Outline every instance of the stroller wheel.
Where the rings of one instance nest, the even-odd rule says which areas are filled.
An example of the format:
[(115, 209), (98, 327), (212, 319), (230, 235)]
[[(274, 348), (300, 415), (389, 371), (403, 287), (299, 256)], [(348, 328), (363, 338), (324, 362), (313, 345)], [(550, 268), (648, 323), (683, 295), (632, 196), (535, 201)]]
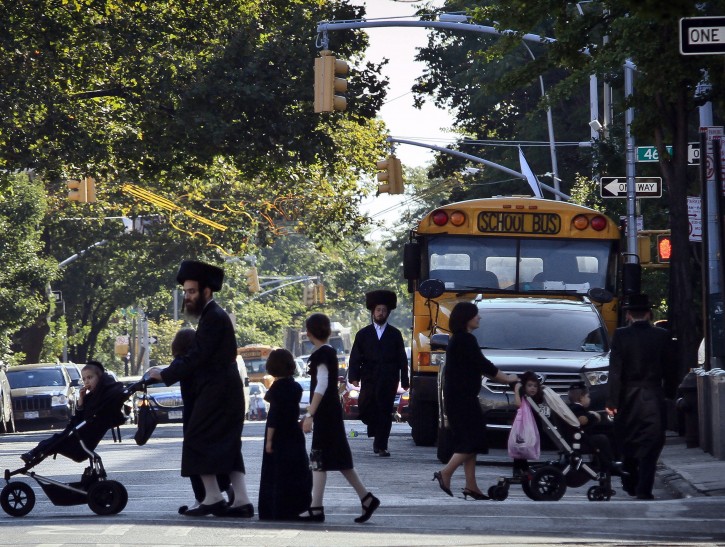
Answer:
[(531, 499), (536, 501), (538, 499), (534, 495), (532, 491), (530, 481), (530, 477), (524, 476), (521, 480), (522, 489), (526, 496)]
[(557, 501), (562, 498), (566, 491), (566, 483), (565, 478), (561, 470), (553, 466), (547, 465), (534, 471), (529, 482), (529, 487), (531, 491), (531, 497), (536, 501)]
[(491, 486), (488, 490), (488, 495), (492, 500), (497, 501), (503, 501), (507, 499), (508, 495), (508, 487), (500, 484)]
[(593, 486), (588, 489), (587, 496), (590, 501), (608, 501), (611, 499), (612, 489), (606, 488), (599, 486)]
[(28, 484), (18, 481), (14, 481), (8, 483), (2, 490), (0, 494), (0, 504), (2, 508), (9, 516), (20, 517), (27, 515), (33, 508), (35, 504), (35, 495), (32, 489)]
[(87, 493), (87, 502), (90, 509), (95, 513), (99, 515), (108, 515), (117, 514), (125, 508), (128, 500), (128, 494), (126, 489), (121, 483), (111, 480), (103, 480), (92, 484)]

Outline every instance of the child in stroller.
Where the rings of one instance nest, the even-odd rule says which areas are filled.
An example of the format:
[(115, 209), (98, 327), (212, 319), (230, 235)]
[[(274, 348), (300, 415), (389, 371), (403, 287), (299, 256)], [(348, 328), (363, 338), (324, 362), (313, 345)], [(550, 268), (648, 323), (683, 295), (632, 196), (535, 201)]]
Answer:
[(507, 499), (510, 484), (521, 484), (524, 493), (530, 498), (536, 501), (556, 501), (562, 498), (568, 487), (576, 488), (584, 485), (590, 480), (596, 480), (598, 484), (589, 488), (587, 496), (590, 501), (608, 501), (615, 492), (611, 489), (611, 473), (609, 468), (601, 463), (597, 454), (592, 458), (588, 458), (582, 447), (582, 441), (586, 434), (581, 428), (579, 420), (559, 395), (547, 386), (542, 386), (543, 402), (563, 428), (571, 428), (570, 443), (533, 398), (525, 394), (523, 395), (537, 416), (541, 427), (558, 449), (558, 459), (546, 462), (529, 463), (525, 472), (511, 477), (500, 477), (499, 482), (489, 488), (488, 494), (491, 499), (501, 501)]
[[(55, 434), (39, 443), (36, 447), (20, 456), (28, 466), (50, 454), (60, 454), (80, 463), (88, 458), (87, 452), (81, 447), (81, 439), (88, 450), (95, 450), (108, 429), (121, 425), (126, 421), (121, 408), (126, 398), (123, 394), (124, 386), (107, 373), (101, 363), (96, 361), (89, 361), (82, 369), (81, 373), (83, 385), (80, 390), (75, 413), (64, 431)], [(75, 435), (67, 434), (87, 418), (94, 417)]]
[[(18, 517), (27, 515), (35, 505), (35, 495), (32, 488), (25, 482), (9, 480), (16, 475), (27, 475), (38, 483), (54, 505), (68, 506), (87, 503), (96, 514), (105, 515), (118, 513), (124, 508), (128, 500), (127, 490), (119, 482), (107, 479), (100, 456), (94, 451), (108, 429), (119, 426), (126, 421), (122, 410), (123, 404), (128, 397), (143, 386), (147, 379), (126, 388), (106, 373), (102, 364), (91, 360), (82, 370), (83, 387), (80, 392), (76, 414), (65, 429), (40, 442), (36, 447), (20, 456), (26, 465), (14, 471), (6, 469), (4, 475), (6, 484), (0, 493), (0, 505), (7, 514)], [(60, 454), (76, 462), (90, 461), (79, 482), (65, 483), (39, 475), (31, 470), (48, 457)]]

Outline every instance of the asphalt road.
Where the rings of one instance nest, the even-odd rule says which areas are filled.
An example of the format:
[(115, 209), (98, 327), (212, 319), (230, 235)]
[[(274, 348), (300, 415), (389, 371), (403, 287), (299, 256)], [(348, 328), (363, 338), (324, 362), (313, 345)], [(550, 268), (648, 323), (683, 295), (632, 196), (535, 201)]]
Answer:
[[(624, 495), (616, 482), (617, 493), (610, 502), (589, 502), (585, 494), (589, 485), (571, 490), (558, 502), (535, 502), (526, 497), (519, 486), (513, 486), (506, 502), (464, 500), (460, 494), (463, 483), (462, 470), (451, 485), (456, 496), (450, 499), (431, 481), (433, 472), (441, 467), (435, 456), (435, 448), (414, 446), (407, 424), (394, 424), (390, 447), (392, 458), (381, 458), (373, 454), (371, 442), (363, 435), (364, 427), (360, 422), (348, 422), (348, 428), (362, 433), (350, 440), (356, 467), (364, 483), (382, 500), (382, 506), (364, 526), (353, 523), (361, 508), (354, 492), (339, 474), (329, 473), (325, 499), (326, 522), (322, 524), (261, 522), (255, 519), (190, 518), (177, 515), (177, 507), (192, 500), (188, 481), (179, 476), (180, 424), (161, 424), (147, 446), (137, 447), (132, 438), (134, 430), (130, 425), (123, 428), (124, 440), (120, 445), (105, 439), (99, 448), (109, 477), (122, 483), (130, 493), (127, 508), (116, 516), (97, 516), (85, 505), (65, 507), (54, 506), (32, 478), (20, 477), (34, 487), (38, 502), (26, 517), (16, 518), (0, 513), (0, 545), (314, 545), (318, 546), (337, 545), (583, 545), (636, 544), (649, 545), (696, 544), (707, 545), (725, 542), (725, 520), (722, 497), (676, 499), (659, 484), (652, 502), (637, 501)], [(257, 501), (264, 423), (254, 422), (245, 425), (243, 446), (250, 496)], [(0, 436), (0, 468), (19, 468), (19, 455), (50, 433), (46, 431)], [(510, 463), (504, 449), (494, 449), (488, 456), (480, 456), (477, 471), (479, 483), (484, 490), (510, 471)], [(35, 468), (36, 473), (66, 482), (77, 480), (84, 466), (60, 457), (56, 460), (48, 459)]]

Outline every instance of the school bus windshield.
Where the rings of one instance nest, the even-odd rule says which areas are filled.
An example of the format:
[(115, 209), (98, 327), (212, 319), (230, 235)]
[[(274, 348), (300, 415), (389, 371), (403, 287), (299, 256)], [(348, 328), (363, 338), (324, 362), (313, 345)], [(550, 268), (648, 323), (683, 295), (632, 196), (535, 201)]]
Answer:
[(429, 262), (422, 267), (423, 279), (440, 279), (448, 290), (492, 290), (516, 292), (572, 292), (585, 295), (589, 289), (594, 287), (605, 288), (613, 292), (614, 272), (613, 249), (614, 241), (606, 239), (585, 239), (497, 238), (474, 236), (440, 235), (429, 235), (425, 242), (427, 248), (423, 256)]

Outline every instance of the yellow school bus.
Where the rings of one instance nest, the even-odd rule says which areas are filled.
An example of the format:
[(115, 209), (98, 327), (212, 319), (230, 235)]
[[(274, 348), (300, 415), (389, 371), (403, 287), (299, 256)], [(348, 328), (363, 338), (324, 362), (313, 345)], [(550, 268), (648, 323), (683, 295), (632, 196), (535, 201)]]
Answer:
[(267, 374), (266, 369), (266, 362), (269, 355), (277, 347), (259, 344), (252, 344), (237, 348), (237, 353), (243, 358), (247, 371), (249, 382), (261, 382), (269, 389), (274, 379), (271, 375)]
[[(404, 273), (413, 296), (411, 407), (411, 425), (414, 442), (423, 446), (435, 443), (438, 424), (438, 367), (435, 353), (431, 353), (430, 338), (433, 333), (448, 333), (448, 317), (454, 305), (462, 301), (473, 301), (479, 296), (557, 298), (594, 301), (611, 334), (618, 325), (617, 293), (621, 236), (618, 224), (597, 211), (571, 203), (528, 197), (496, 197), (449, 204), (427, 213), (411, 234), (411, 241), (405, 246)], [(440, 280), (432, 294), (425, 286), (428, 280)]]

